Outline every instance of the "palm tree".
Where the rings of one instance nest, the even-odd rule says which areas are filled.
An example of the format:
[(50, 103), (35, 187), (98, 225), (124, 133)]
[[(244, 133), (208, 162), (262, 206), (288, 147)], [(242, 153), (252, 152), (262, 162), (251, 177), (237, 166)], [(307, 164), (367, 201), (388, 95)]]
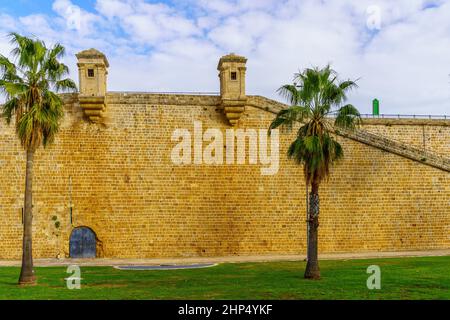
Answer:
[(36, 280), (33, 269), (32, 246), (32, 187), (34, 154), (40, 145), (46, 146), (53, 141), (59, 128), (59, 123), (63, 115), (63, 103), (60, 97), (52, 91), (76, 91), (76, 84), (70, 78), (64, 78), (68, 73), (68, 67), (57, 60), (63, 57), (65, 50), (59, 43), (50, 48), (46, 48), (44, 41), (28, 38), (15, 33), (10, 33), (11, 43), (15, 47), (11, 55), (16, 59), (12, 62), (4, 56), (0, 54), (0, 92), (6, 96), (6, 102), (1, 108), (1, 116), (5, 118), (9, 125), (14, 117), (16, 133), (26, 153), (26, 169), (25, 186), (22, 266), (18, 284), (34, 284)]
[(316, 68), (309, 68), (300, 73), (295, 74), (294, 85), (283, 85), (278, 92), (290, 102), (291, 106), (279, 112), (271, 124), (269, 131), (278, 127), (284, 128), (290, 131), (296, 122), (300, 124), (295, 140), (291, 144), (288, 150), (288, 157), (303, 165), (304, 175), (307, 187), (311, 185), (308, 208), (308, 235), (307, 264), (304, 277), (310, 279), (320, 279), (320, 272), (318, 262), (319, 195), (319, 187), (322, 181), (330, 175), (330, 166), (337, 160), (343, 157), (343, 149), (333, 136), (334, 130), (339, 128), (353, 131), (361, 122), (360, 112), (351, 104), (343, 105), (347, 99), (347, 92), (357, 86), (354, 81), (338, 81), (336, 72), (329, 65), (322, 69)]

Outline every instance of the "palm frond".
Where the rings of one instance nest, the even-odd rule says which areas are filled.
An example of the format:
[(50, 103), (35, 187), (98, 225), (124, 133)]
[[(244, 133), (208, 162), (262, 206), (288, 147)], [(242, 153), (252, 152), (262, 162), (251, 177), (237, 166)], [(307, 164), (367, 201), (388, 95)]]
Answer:
[(10, 43), (16, 47), (10, 52), (18, 61), (18, 66), (25, 68), (33, 68), (33, 63), (36, 59), (34, 58), (35, 50), (35, 44), (32, 39), (13, 32), (9, 34), (10, 38)]
[(1, 104), (2, 111), (0, 116), (6, 119), (7, 124), (10, 124), (13, 116), (20, 107), (20, 100), (17, 98), (13, 97), (7, 101), (2, 105)]
[(58, 44), (49, 49), (43, 41), (22, 36), (17, 33), (10, 33), (11, 42), (15, 47), (11, 53), (15, 58), (15, 64), (3, 56), (0, 56), (0, 91), (6, 95), (7, 100), (1, 109), (1, 115), (9, 124), (15, 115), (16, 132), (24, 148), (28, 150), (35, 150), (40, 144), (46, 146), (53, 141), (59, 129), (59, 125), (64, 113), (64, 107), (61, 99), (52, 89), (59, 91), (76, 91), (76, 85), (71, 79), (63, 77), (70, 71), (66, 65), (57, 60), (65, 54), (64, 47)]
[(65, 47), (64, 47), (60, 44), (58, 43), (54, 45), (52, 49), (48, 51), (49, 58), (54, 59), (59, 59), (64, 57), (65, 55)]
[(63, 77), (69, 73), (69, 69), (68, 68), (65, 64), (61, 63), (54, 58), (50, 58), (45, 61), (45, 63), (42, 72), (46, 73), (47, 74), (49, 79), (54, 82), (59, 81)]
[(309, 109), (305, 108), (306, 107), (298, 106), (294, 105), (286, 109), (281, 110), (276, 117), (272, 122), (269, 127), (269, 136), (271, 131), (272, 130), (282, 126), (286, 131), (290, 131), (295, 123), (301, 123), (308, 119), (309, 115)]
[(55, 87), (58, 92), (60, 91), (67, 92), (75, 92), (77, 91), (77, 87), (74, 81), (68, 78), (62, 80), (60, 80), (55, 83)]
[(15, 65), (6, 57), (0, 54), (0, 72), (2, 72), (3, 76), (2, 78), (6, 80), (7, 79), (12, 76), (16, 76), (17, 74), (17, 70)]
[(361, 115), (357, 109), (357, 108), (350, 104), (347, 104), (339, 109), (336, 116), (335, 122), (335, 126), (339, 128), (348, 129), (353, 130), (362, 123)]
[(26, 94), (26, 93), (29, 88), (29, 86), (25, 84), (21, 83), (17, 83), (3, 80), (0, 80), (0, 87), (3, 92), (7, 94), (7, 96), (11, 97), (15, 97), (17, 96)]
[(356, 82), (355, 81), (347, 80), (348, 81), (344, 81), (339, 84), (339, 89), (343, 91), (346, 91), (358, 88), (358, 86)]
[(278, 93), (284, 98), (292, 105), (297, 105), (299, 101), (298, 91), (295, 85), (290, 85), (288, 84), (281, 87), (277, 90), (277, 94)]
[[(269, 130), (279, 127), (291, 129), (296, 122), (301, 123), (295, 139), (288, 148), (288, 157), (303, 165), (305, 178), (308, 184), (313, 180), (318, 183), (329, 175), (332, 163), (343, 157), (343, 148), (331, 135), (335, 127), (344, 127), (348, 129), (353, 129), (362, 121), (359, 112), (352, 104), (342, 105), (347, 99), (347, 92), (357, 87), (356, 82), (349, 80), (340, 82), (336, 71), (328, 65), (323, 68), (308, 68), (301, 72), (295, 74), (293, 85), (285, 85), (277, 91), (291, 103), (291, 107), (279, 112), (271, 124)], [(328, 116), (336, 111), (336, 118), (334, 124)]]

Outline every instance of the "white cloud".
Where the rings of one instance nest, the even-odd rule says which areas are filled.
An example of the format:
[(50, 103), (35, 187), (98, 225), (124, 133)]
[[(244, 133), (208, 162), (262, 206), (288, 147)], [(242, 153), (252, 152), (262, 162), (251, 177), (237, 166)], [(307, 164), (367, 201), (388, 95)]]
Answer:
[(132, 7), (129, 2), (121, 1), (123, 0), (98, 0), (96, 3), (96, 8), (99, 13), (109, 18), (111, 18), (121, 16), (125, 16), (130, 15), (133, 11)]
[(226, 15), (231, 14), (236, 11), (236, 7), (235, 4), (225, 0), (200, 0), (198, 4), (201, 8), (206, 10), (207, 12), (211, 12), (216, 13), (222, 15)]
[(261, 11), (255, 11), (251, 12), (245, 13), (237, 17), (230, 17), (224, 20), (222, 24), (214, 28), (209, 32), (208, 36), (213, 42), (225, 50), (239, 52), (242, 54), (248, 54), (257, 47), (259, 40), (267, 34), (273, 26), (272, 24), (273, 20), (269, 14)]
[(163, 41), (175, 37), (186, 37), (198, 34), (199, 31), (194, 22), (186, 18), (175, 10), (164, 4), (151, 4), (141, 0), (115, 0), (110, 2), (109, 0), (97, 0), (96, 9), (110, 19), (117, 19), (120, 28), (136, 41), (142, 42), (154, 47), (159, 41)]
[(221, 16), (236, 15), (247, 11), (254, 10), (263, 9), (269, 11), (274, 8), (275, 5), (282, 3), (282, 1), (276, 0), (214, 0), (193, 0), (191, 5), (195, 5), (209, 14), (213, 14)]
[(55, 0), (53, 4), (53, 10), (60, 16), (65, 19), (66, 27), (71, 30), (75, 30), (81, 34), (81, 35), (85, 35), (92, 32), (93, 24), (99, 20), (99, 17), (83, 10), (78, 6), (73, 4), (70, 0)]
[(54, 37), (58, 33), (50, 25), (48, 21), (46, 16), (41, 14), (34, 14), (29, 16), (21, 17), (18, 19), (24, 29), (34, 35), (45, 34), (45, 35)]

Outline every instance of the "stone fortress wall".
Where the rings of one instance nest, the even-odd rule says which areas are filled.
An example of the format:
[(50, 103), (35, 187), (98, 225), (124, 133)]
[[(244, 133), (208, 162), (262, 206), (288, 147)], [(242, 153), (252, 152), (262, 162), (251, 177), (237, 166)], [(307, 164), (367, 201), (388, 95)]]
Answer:
[[(36, 258), (68, 257), (70, 237), (74, 228), (87, 226), (97, 234), (97, 257), (137, 258), (283, 254), (304, 254), (306, 245), (305, 200), (305, 185), (301, 168), (285, 156), (292, 135), (280, 135), (280, 171), (275, 175), (261, 176), (261, 164), (230, 164), (216, 165), (196, 164), (177, 166), (171, 161), (171, 151), (176, 143), (170, 139), (175, 129), (184, 128), (192, 131), (194, 121), (202, 121), (203, 129), (258, 128), (267, 129), (276, 111), (284, 105), (265, 98), (245, 95), (245, 58), (232, 55), (224, 56), (219, 63), (221, 95), (216, 96), (132, 93), (112, 93), (106, 91), (107, 59), (96, 50), (87, 50), (78, 55), (82, 93), (63, 96), (66, 103), (66, 115), (56, 142), (45, 150), (40, 148), (35, 157), (33, 251)], [(320, 187), (321, 211), (319, 234), (319, 250), (323, 253), (450, 249), (450, 173), (445, 166), (437, 167), (337, 134), (337, 138), (343, 145), (346, 157), (333, 169), (330, 179)], [(0, 132), (0, 259), (19, 259), (21, 254), (25, 156), (12, 127), (1, 121)], [(431, 151), (447, 161), (450, 156), (450, 120), (380, 120), (366, 120), (363, 129), (406, 144)]]

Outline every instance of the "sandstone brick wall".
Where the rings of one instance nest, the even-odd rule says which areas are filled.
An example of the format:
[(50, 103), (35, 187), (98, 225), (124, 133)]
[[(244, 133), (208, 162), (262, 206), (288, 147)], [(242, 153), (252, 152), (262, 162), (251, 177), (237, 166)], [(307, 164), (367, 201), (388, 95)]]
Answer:
[(444, 155), (450, 158), (450, 120), (438, 120), (416, 119), (364, 119), (364, 130), (388, 137), (392, 137), (398, 141), (407, 143), (417, 147)]
[[(280, 171), (275, 176), (261, 176), (260, 165), (198, 165), (174, 166), (170, 157), (172, 148), (176, 143), (171, 141), (172, 131), (177, 128), (193, 129), (193, 121), (202, 121), (204, 130), (208, 128), (230, 129), (227, 120), (218, 106), (221, 97), (209, 96), (188, 96), (111, 93), (107, 97), (107, 112), (104, 124), (91, 124), (82, 119), (83, 113), (73, 96), (67, 96), (67, 113), (56, 143), (45, 150), (40, 149), (35, 158), (34, 199), (34, 256), (39, 257), (69, 256), (69, 235), (75, 226), (88, 226), (94, 230), (99, 241), (99, 257), (154, 257), (213, 256), (243, 254), (282, 254), (305, 253), (305, 186), (301, 168), (285, 157), (290, 137), (281, 135)], [(320, 252), (385, 251), (450, 248), (450, 173), (338, 136), (344, 147), (345, 159), (333, 169), (331, 177), (320, 189), (321, 201)], [(23, 200), (25, 157), (11, 127), (0, 123), (0, 259), (20, 259), (22, 234), (21, 211)], [(274, 114), (249, 105), (240, 120), (240, 128), (267, 128)], [(416, 141), (417, 134), (405, 135), (401, 127), (373, 124), (369, 129), (412, 144), (421, 144)], [(427, 127), (436, 135), (442, 130), (442, 140), (432, 139), (429, 146), (438, 152), (449, 152), (445, 145), (449, 140), (448, 125)], [(71, 199), (73, 206), (73, 225), (70, 224), (69, 205)], [(409, 126), (410, 130), (421, 131), (422, 127)]]

